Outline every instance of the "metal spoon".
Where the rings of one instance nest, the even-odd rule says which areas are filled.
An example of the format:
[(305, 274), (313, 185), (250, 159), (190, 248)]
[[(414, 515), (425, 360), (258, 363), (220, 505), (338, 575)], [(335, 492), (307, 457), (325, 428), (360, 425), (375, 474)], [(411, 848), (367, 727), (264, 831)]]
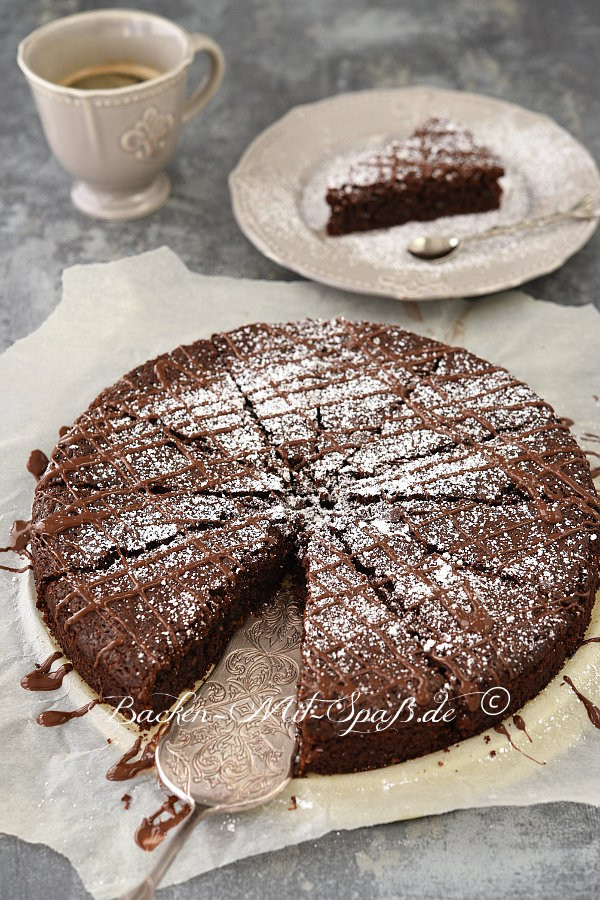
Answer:
[(549, 225), (572, 218), (581, 219), (590, 219), (598, 217), (600, 213), (592, 203), (592, 194), (587, 194), (571, 207), (563, 211), (556, 211), (548, 215), (527, 219), (511, 225), (503, 225), (495, 226), (485, 231), (461, 237), (444, 235), (420, 236), (412, 240), (408, 245), (407, 249), (413, 256), (426, 261), (434, 261), (448, 256), (465, 244), (500, 235), (514, 234), (521, 231)]
[(266, 803), (283, 790), (292, 777), (292, 762), (296, 746), (294, 715), (296, 709), (295, 694), (300, 662), (301, 616), (293, 590), (282, 586), (271, 605), (249, 619), (233, 638), (220, 662), (172, 724), (157, 746), (156, 765), (163, 784), (193, 808), (142, 883), (121, 900), (150, 900), (155, 897), (155, 889), (197, 823), (210, 814), (244, 810)]

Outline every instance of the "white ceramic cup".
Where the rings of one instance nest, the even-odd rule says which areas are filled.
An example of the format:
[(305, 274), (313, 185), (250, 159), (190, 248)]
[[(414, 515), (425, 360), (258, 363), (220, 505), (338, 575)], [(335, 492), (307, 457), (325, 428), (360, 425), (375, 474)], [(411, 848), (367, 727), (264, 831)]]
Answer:
[[(88, 12), (59, 19), (36, 30), (19, 44), (17, 62), (30, 84), (48, 143), (59, 162), (75, 180), (70, 194), (77, 209), (94, 218), (121, 220), (139, 218), (159, 208), (170, 195), (170, 183), (164, 167), (174, 153), (182, 126), (195, 116), (217, 91), (224, 73), (224, 57), (218, 45), (204, 34), (190, 34), (165, 18), (145, 12), (125, 9)], [(63, 86), (59, 82), (75, 71), (116, 61), (129, 61), (158, 70), (162, 74), (138, 84), (121, 88), (86, 90)], [(207, 53), (211, 69), (198, 88), (186, 99), (187, 71), (196, 53)]]

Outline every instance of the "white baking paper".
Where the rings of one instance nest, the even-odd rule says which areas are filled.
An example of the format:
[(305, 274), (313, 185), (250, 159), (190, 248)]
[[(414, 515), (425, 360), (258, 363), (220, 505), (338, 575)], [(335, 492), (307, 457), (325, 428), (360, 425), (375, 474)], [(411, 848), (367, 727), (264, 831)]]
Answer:
[[(0, 544), (5, 544), (14, 518), (28, 519), (35, 483), (24, 467), (31, 449), (52, 450), (59, 426), (70, 423), (101, 389), (137, 364), (176, 345), (254, 320), (279, 321), (309, 316), (328, 317), (335, 315), (400, 323), (419, 332), (459, 344), (509, 368), (576, 423), (573, 430), (586, 450), (599, 451), (583, 434), (600, 434), (600, 317), (593, 307), (570, 308), (539, 302), (516, 290), (479, 301), (441, 301), (418, 305), (346, 294), (309, 283), (282, 283), (207, 277), (191, 273), (170, 249), (164, 248), (109, 264), (72, 267), (64, 272), (62, 302), (41, 328), (0, 356), (0, 453)], [(533, 762), (511, 747), (505, 737), (493, 731), (436, 754), (370, 773), (294, 780), (283, 795), (262, 809), (201, 822), (164, 881), (168, 885), (237, 859), (321, 836), (329, 830), (351, 828), (472, 806), (525, 804), (563, 800), (600, 804), (600, 732), (591, 725), (583, 706), (559, 677), (521, 712), (533, 742), (507, 722), (513, 742), (538, 761)], [(35, 716), (46, 707), (74, 708), (93, 695), (74, 672), (67, 675), (62, 689), (52, 694), (25, 693), (19, 679), (52, 651), (52, 644), (36, 612), (31, 576), (1, 572), (0, 650), (2, 781), (0, 828), (27, 841), (47, 844), (70, 859), (94, 898), (111, 898), (136, 885), (154, 858), (134, 845), (133, 834), (140, 820), (161, 805), (163, 797), (152, 771), (122, 784), (106, 781), (106, 770), (132, 742), (132, 734), (102, 707), (59, 728), (41, 729)], [(600, 703), (600, 643), (583, 646), (565, 668), (583, 693)], [(128, 812), (119, 799), (126, 790), (133, 798)], [(589, 634), (600, 634), (598, 606)]]

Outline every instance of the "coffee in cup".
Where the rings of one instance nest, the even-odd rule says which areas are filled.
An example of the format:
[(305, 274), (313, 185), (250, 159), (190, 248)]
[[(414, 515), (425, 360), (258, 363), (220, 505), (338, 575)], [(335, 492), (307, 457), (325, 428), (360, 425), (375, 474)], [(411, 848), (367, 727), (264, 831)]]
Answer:
[[(134, 219), (152, 213), (166, 201), (170, 192), (170, 183), (164, 167), (174, 153), (182, 126), (194, 118), (219, 88), (224, 72), (223, 54), (217, 44), (204, 34), (189, 34), (170, 20), (147, 12), (109, 9), (77, 14), (59, 19), (39, 28), (22, 41), (18, 49), (18, 63), (30, 84), (48, 143), (59, 162), (75, 180), (70, 194), (76, 207), (91, 217), (114, 220)], [(206, 53), (211, 68), (199, 87), (186, 99), (187, 72), (195, 54)]]

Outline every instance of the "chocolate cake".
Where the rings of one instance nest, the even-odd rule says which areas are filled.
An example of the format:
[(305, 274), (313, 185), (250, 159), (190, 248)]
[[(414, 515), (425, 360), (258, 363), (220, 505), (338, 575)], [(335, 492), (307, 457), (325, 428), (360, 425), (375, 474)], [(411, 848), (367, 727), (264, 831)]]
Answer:
[(600, 520), (599, 504), (585, 456), (551, 407), (506, 371), (466, 352), (391, 326), (341, 320), (252, 325), (179, 348), (137, 368), (101, 394), (62, 436), (36, 489), (31, 528), (31, 546), (39, 604), (48, 625), (80, 674), (110, 703), (131, 695), (137, 710), (166, 708), (216, 661), (237, 624), (288, 573), (295, 573), (305, 597), (304, 632), (299, 689), (299, 772), (344, 772), (382, 766), (441, 748), (484, 729), (515, 710), (547, 684), (581, 640), (589, 620), (598, 579)]
[(476, 143), (471, 133), (463, 126), (445, 119), (432, 118), (404, 141), (393, 141), (380, 150), (362, 155), (329, 185), (326, 200), (331, 209), (326, 231), (332, 236), (398, 225), (412, 220), (427, 221), (443, 216), (490, 211), (499, 207), (502, 190), (498, 182), (504, 171), (501, 162), (491, 150)]

